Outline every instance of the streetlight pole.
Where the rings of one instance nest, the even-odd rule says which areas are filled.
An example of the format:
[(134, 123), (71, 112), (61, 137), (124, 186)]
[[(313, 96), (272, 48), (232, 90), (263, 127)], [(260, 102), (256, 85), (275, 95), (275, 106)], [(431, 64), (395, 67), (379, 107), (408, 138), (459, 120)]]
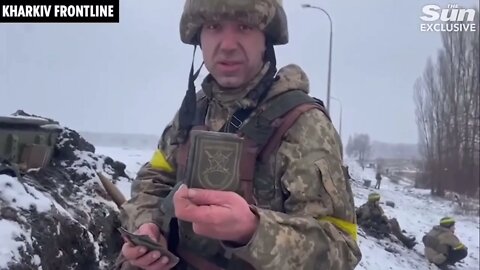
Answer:
[(339, 103), (340, 107), (340, 111), (339, 124), (339, 134), (341, 139), (342, 137), (342, 104), (340, 100), (332, 96), (331, 99), (335, 100)]
[(303, 9), (304, 8), (310, 8), (317, 9), (321, 11), (325, 14), (326, 14), (329, 20), (330, 24), (329, 46), (329, 55), (328, 68), (327, 89), (327, 104), (326, 108), (329, 113), (330, 110), (330, 97), (331, 89), (330, 91), (331, 79), (331, 66), (332, 50), (333, 30), (333, 26), (332, 20), (330, 16), (327, 11), (320, 7), (311, 5), (309, 4), (302, 4)]

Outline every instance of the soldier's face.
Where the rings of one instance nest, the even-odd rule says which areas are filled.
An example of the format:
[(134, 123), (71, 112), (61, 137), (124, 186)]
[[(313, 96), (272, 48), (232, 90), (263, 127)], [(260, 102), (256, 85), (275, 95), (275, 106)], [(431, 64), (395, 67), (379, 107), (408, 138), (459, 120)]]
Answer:
[(247, 25), (232, 21), (223, 21), (203, 24), (200, 39), (205, 66), (215, 79), (222, 87), (231, 88), (236, 88), (244, 85), (254, 78), (263, 65), (263, 57), (265, 49), (265, 35), (259, 30)]

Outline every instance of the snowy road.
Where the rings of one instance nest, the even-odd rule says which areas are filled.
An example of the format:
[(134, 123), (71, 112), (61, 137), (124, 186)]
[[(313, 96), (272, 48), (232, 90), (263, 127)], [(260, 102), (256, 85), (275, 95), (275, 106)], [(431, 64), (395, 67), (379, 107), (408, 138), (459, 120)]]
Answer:
[[(380, 270), (389, 269), (394, 270), (417, 269), (438, 269), (429, 265), (423, 255), (423, 245), (421, 241), (422, 237), (432, 226), (436, 225), (443, 216), (453, 216), (457, 221), (456, 228), (456, 234), (469, 249), (469, 255), (461, 263), (457, 265), (456, 269), (466, 269), (470, 270), (479, 269), (479, 229), (479, 216), (461, 216), (455, 215), (454, 206), (452, 202), (445, 200), (431, 197), (428, 190), (413, 189), (407, 182), (402, 181), (397, 185), (384, 177), (381, 188), (378, 192), (382, 195), (382, 203), (388, 200), (395, 202), (395, 208), (381, 204), (386, 214), (389, 218), (396, 217), (401, 227), (409, 234), (414, 235), (419, 243), (411, 250), (385, 240), (380, 241), (369, 237), (365, 238), (360, 236), (359, 241), (363, 257), (357, 269)], [(97, 153), (105, 154), (126, 163), (129, 174), (134, 175), (143, 163), (149, 160), (153, 152), (151, 151), (132, 150), (116, 148), (97, 147)], [(353, 181), (352, 186), (355, 197), (355, 203), (357, 207), (365, 202), (369, 193), (376, 190), (371, 188), (367, 189), (362, 186), (360, 181)], [(375, 172), (371, 169), (362, 170), (354, 161), (347, 160), (353, 178), (359, 180), (364, 178), (374, 180)], [(129, 196), (129, 183), (120, 183), (119, 186), (127, 197)], [(399, 253), (392, 253), (385, 250), (385, 246), (392, 246)]]

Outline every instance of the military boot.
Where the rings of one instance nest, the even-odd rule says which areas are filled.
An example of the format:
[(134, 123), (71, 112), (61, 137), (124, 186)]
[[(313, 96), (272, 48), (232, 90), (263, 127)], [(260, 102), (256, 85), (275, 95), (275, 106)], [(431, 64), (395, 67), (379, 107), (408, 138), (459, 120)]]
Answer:
[(409, 249), (413, 248), (417, 243), (416, 242), (416, 238), (414, 237), (409, 237), (404, 234), (403, 234), (398, 222), (395, 218), (391, 219), (390, 218), (389, 222), (392, 234), (399, 240)]

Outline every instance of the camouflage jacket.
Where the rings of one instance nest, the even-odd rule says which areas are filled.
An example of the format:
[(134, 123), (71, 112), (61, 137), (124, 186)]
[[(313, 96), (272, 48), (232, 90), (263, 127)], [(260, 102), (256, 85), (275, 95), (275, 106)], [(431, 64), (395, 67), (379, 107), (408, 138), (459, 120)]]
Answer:
[(384, 213), (384, 212), (380, 205), (374, 204), (376, 203), (367, 202), (358, 208), (356, 212), (358, 224), (362, 225), (381, 224), (388, 224), (388, 219)]
[(449, 254), (451, 250), (467, 249), (467, 247), (462, 244), (452, 231), (447, 228), (437, 225), (432, 228), (422, 239), (425, 247), (425, 255), (429, 261), (438, 265), (442, 264), (446, 261)]
[[(247, 245), (239, 247), (231, 247), (222, 242), (204, 238), (197, 235), (180, 236), (181, 241), (188, 238), (186, 245), (203, 257), (213, 259), (220, 253), (227, 254), (230, 262), (227, 269), (244, 269), (245, 261), (256, 269), (353, 269), (361, 259), (361, 253), (356, 242), (356, 218), (351, 188), (342, 171), (342, 151), (339, 137), (331, 122), (320, 110), (310, 110), (299, 117), (295, 123), (287, 132), (277, 152), (270, 157), (266, 163), (258, 164), (257, 175), (254, 180), (254, 194), (257, 204), (251, 208), (259, 218), (259, 225), (253, 237)], [(176, 183), (175, 169), (176, 165), (175, 157), (178, 146), (174, 144), (178, 127), (178, 111), (172, 122), (165, 128), (157, 149), (163, 154), (170, 165), (164, 168), (153, 168), (151, 163), (146, 163), (138, 173), (138, 176), (132, 185), (131, 199), (122, 206), (122, 224), (132, 230), (147, 222), (154, 222), (164, 229), (164, 234), (169, 235), (168, 226), (164, 226), (164, 215), (158, 206)], [(247, 88), (222, 92), (215, 83), (207, 80), (202, 85), (202, 89), (209, 100), (209, 107), (205, 123), (217, 132), (239, 107), (257, 106), (256, 101), (245, 97), (250, 88), (257, 83), (266, 71), (267, 66)], [(308, 93), (309, 89), (308, 80), (305, 73), (296, 65), (289, 65), (279, 70), (277, 74), (279, 78), (272, 86), (264, 102), (268, 103), (271, 98), (290, 89), (300, 89)], [(355, 227), (355, 232), (350, 234), (340, 229), (342, 222)], [(190, 230), (180, 228), (180, 234)]]

